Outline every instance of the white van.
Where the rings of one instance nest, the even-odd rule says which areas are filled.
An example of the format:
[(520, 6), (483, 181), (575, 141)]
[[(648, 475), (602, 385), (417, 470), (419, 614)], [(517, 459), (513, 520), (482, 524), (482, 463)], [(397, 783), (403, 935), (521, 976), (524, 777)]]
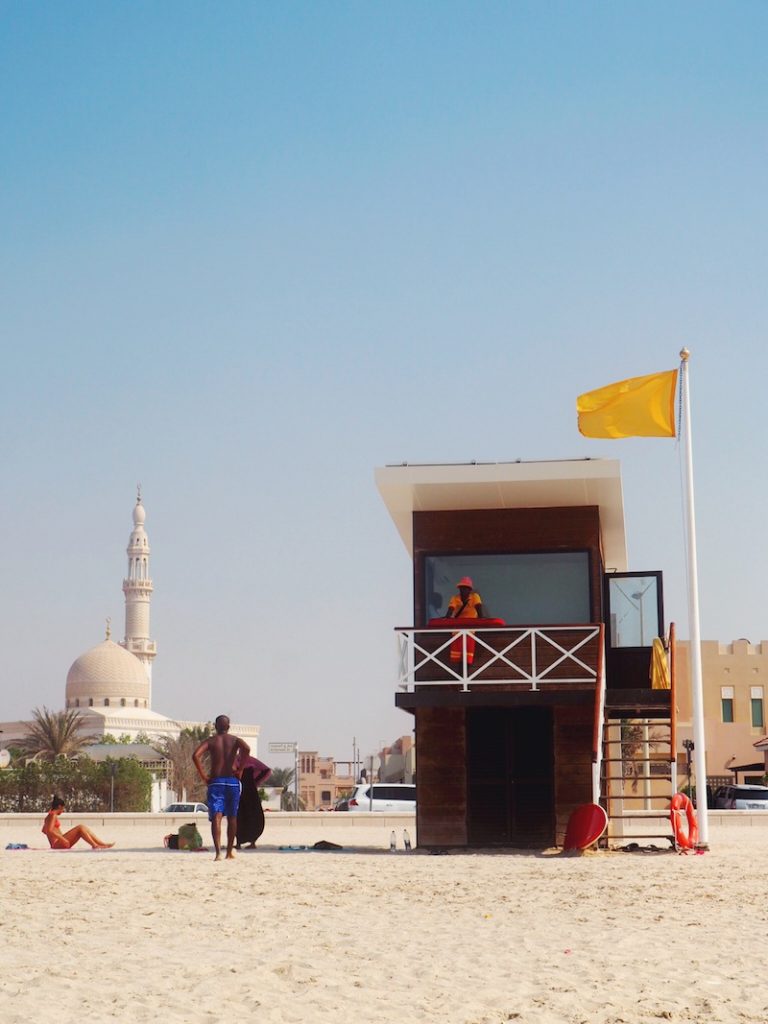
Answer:
[(356, 786), (353, 793), (348, 800), (348, 812), (405, 812), (415, 813), (416, 807), (416, 788), (414, 784), (391, 783), (364, 783)]

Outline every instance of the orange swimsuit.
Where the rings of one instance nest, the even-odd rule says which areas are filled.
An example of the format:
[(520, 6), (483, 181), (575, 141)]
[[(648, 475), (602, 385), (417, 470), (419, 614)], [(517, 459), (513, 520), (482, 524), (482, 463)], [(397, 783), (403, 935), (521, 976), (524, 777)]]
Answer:
[(47, 837), (52, 848), (57, 849), (70, 849), (70, 842), (63, 836), (52, 837), (50, 833), (55, 831), (57, 832), (61, 831), (58, 816), (54, 816), (52, 820), (50, 829), (46, 832), (45, 825), (42, 830)]

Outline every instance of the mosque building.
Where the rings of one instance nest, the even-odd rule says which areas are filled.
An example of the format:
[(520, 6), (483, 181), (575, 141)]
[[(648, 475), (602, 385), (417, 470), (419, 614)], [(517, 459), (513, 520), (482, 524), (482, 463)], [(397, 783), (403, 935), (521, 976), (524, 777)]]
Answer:
[[(150, 632), (150, 603), (153, 587), (150, 571), (150, 546), (145, 527), (146, 514), (139, 489), (133, 513), (133, 526), (127, 546), (128, 566), (122, 585), (125, 600), (125, 636), (118, 644), (111, 638), (111, 624), (108, 618), (105, 639), (76, 658), (67, 673), (65, 692), (65, 708), (78, 710), (82, 720), (82, 731), (97, 742), (106, 735), (123, 740), (145, 739), (152, 742), (165, 738), (177, 738), (183, 729), (203, 726), (208, 723), (171, 719), (152, 709), (152, 671), (158, 647)], [(232, 731), (246, 740), (255, 756), (260, 726), (232, 722)], [(0, 723), (4, 745), (9, 745), (27, 731), (25, 722)], [(227, 710), (213, 707), (211, 718)]]

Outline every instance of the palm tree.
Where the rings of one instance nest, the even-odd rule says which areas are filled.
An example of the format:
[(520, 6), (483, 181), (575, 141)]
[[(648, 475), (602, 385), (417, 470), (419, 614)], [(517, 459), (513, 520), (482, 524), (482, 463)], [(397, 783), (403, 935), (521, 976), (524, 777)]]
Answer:
[(32, 711), (32, 721), (26, 734), (20, 742), (19, 747), (23, 754), (29, 757), (38, 757), (43, 760), (52, 761), (61, 756), (70, 757), (78, 753), (86, 746), (93, 743), (96, 738), (82, 733), (83, 719), (80, 713), (74, 709), (57, 712), (49, 711), (45, 705), (42, 709), (36, 708)]
[(175, 794), (178, 800), (190, 799), (195, 801), (202, 798), (203, 785), (192, 760), (192, 755), (199, 743), (191, 737), (182, 734), (177, 737), (165, 737), (156, 744), (156, 748), (169, 762), (168, 784)]
[(196, 801), (205, 799), (205, 787), (200, 778), (192, 760), (192, 754), (202, 740), (211, 735), (211, 728), (196, 727), (184, 729), (177, 738), (165, 737), (156, 744), (156, 748), (170, 762), (169, 785), (180, 801), (186, 799)]
[(299, 799), (297, 808), (294, 789), (295, 769), (291, 768), (279, 768), (273, 770), (269, 780), (270, 788), (282, 788), (280, 800), (281, 810), (290, 811), (303, 809), (304, 804), (303, 800)]

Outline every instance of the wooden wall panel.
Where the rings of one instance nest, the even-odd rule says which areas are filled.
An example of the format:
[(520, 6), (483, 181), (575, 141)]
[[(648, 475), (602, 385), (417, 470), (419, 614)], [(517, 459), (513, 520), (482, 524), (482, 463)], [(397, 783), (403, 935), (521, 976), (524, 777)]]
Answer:
[(423, 559), (426, 554), (475, 553), (519, 553), (587, 550), (590, 554), (592, 622), (602, 621), (602, 561), (600, 548), (599, 511), (597, 505), (560, 508), (455, 510), (413, 513), (414, 623), (424, 625), (425, 613)]
[(463, 708), (416, 708), (415, 717), (415, 728), (417, 759), (417, 834), (419, 846), (467, 846), (466, 802), (466, 743), (465, 712)]
[[(419, 846), (467, 847), (466, 732), (465, 710), (461, 708), (426, 707), (415, 710), (415, 730), (418, 755), (417, 762), (417, 832)], [(593, 711), (591, 706), (556, 706), (553, 711), (555, 843), (562, 846), (569, 817), (575, 808), (592, 800), (592, 762), (591, 758)]]
[(594, 712), (592, 707), (565, 707), (559, 706), (554, 709), (555, 802), (556, 820), (556, 844), (562, 846), (569, 817), (573, 810), (582, 804), (592, 802), (592, 761), (591, 756)]

